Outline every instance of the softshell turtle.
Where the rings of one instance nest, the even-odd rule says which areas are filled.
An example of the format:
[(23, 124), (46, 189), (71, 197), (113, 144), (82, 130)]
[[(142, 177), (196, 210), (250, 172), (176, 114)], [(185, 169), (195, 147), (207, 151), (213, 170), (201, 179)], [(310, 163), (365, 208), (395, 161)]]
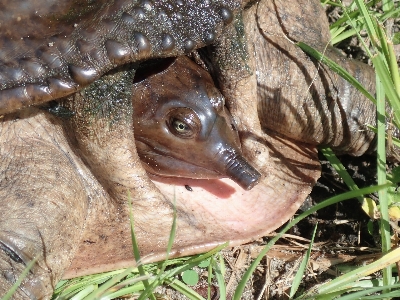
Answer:
[[(178, 217), (177, 235), (172, 256), (186, 255), (205, 251), (227, 240), (233, 245), (251, 240), (275, 229), (292, 216), (309, 192), (320, 174), (315, 145), (325, 143), (358, 154), (373, 147), (374, 134), (359, 130), (367, 122), (374, 124), (375, 112), (371, 104), (342, 79), (304, 54), (290, 40), (301, 40), (322, 50), (328, 44), (329, 34), (326, 18), (318, 1), (298, 0), (288, 5), (283, 0), (250, 2), (238, 15), (234, 14), (240, 5), (233, 1), (156, 1), (122, 1), (89, 3), (83, 8), (71, 1), (59, 6), (64, 11), (45, 19), (46, 12), (25, 6), (31, 14), (23, 15), (10, 3), (4, 3), (11, 20), (2, 15), (4, 34), (1, 50), (1, 93), (0, 156), (2, 160), (0, 179), (1, 220), (0, 225), (0, 295), (6, 291), (33, 257), (38, 257), (38, 261), (14, 298), (49, 298), (58, 279), (128, 266), (132, 261), (127, 200), (132, 201), (139, 244), (145, 262), (164, 258), (173, 213), (171, 197), (175, 194)], [(153, 183), (143, 168), (136, 151), (132, 119), (132, 84), (135, 72), (129, 68), (113, 71), (100, 78), (102, 74), (114, 67), (139, 59), (177, 55), (209, 43), (213, 43), (209, 60), (237, 127), (244, 157), (262, 174), (258, 184), (249, 191), (245, 191), (228, 179), (216, 180), (195, 180), (159, 177)], [(73, 93), (94, 81), (89, 87), (63, 100), (63, 105), (75, 113), (69, 120), (57, 117), (37, 107), (21, 108)], [(345, 66), (365, 85), (373, 90), (375, 77), (369, 67), (340, 57), (336, 52), (329, 50), (327, 54)], [(36, 35), (26, 23), (37, 20), (40, 29)], [(183, 185), (190, 185), (194, 191), (187, 191)], [(222, 35), (223, 26), (230, 23)]]

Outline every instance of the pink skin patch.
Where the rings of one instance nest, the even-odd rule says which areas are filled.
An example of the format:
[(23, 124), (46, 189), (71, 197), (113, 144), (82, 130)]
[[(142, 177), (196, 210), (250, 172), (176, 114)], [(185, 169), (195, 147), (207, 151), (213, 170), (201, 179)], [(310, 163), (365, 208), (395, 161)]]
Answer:
[[(164, 197), (159, 198), (147, 195), (145, 199), (133, 199), (133, 214), (135, 222), (135, 231), (141, 252), (143, 262), (152, 262), (164, 259), (172, 222), (174, 204), (177, 212), (177, 229), (172, 252), (169, 257), (191, 255), (207, 251), (227, 241), (232, 246), (251, 241), (278, 228), (292, 216), (307, 196), (320, 173), (315, 147), (264, 135), (262, 141), (264, 152), (257, 151), (257, 155), (250, 161), (263, 175), (259, 184), (249, 191), (245, 191), (229, 179), (198, 180), (179, 178), (162, 178), (150, 176), (154, 183)], [(87, 219), (86, 229), (81, 240), (83, 241), (71, 266), (63, 276), (67, 278), (132, 266), (134, 262), (132, 255), (129, 220), (129, 205), (119, 205), (116, 218), (115, 213), (106, 212), (111, 209), (109, 201), (104, 208), (93, 207)], [(260, 139), (246, 142), (247, 149), (260, 149)], [(186, 189), (186, 184), (192, 191)], [(265, 145), (269, 145), (268, 151)]]
[(198, 198), (197, 194), (203, 195), (208, 192), (207, 199), (220, 200), (226, 199), (228, 200), (232, 198), (241, 188), (235, 184), (230, 180), (222, 179), (199, 179), (173, 178), (165, 178), (151, 175), (149, 176), (159, 189), (163, 191), (164, 195), (168, 194), (171, 198), (173, 195), (173, 191), (171, 194), (171, 189), (175, 191), (176, 195), (183, 198), (187, 197), (188, 198), (193, 199), (193, 197)]

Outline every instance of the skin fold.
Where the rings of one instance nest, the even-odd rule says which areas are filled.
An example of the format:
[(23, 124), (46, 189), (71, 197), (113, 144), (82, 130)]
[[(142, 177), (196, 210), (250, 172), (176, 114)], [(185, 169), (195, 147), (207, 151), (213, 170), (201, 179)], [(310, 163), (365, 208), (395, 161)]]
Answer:
[[(125, 267), (133, 264), (129, 224), (130, 202), (134, 217), (135, 230), (144, 262), (156, 261), (164, 257), (175, 206), (177, 213), (177, 233), (171, 257), (203, 252), (229, 240), (230, 246), (250, 241), (277, 228), (293, 215), (308, 194), (319, 175), (316, 144), (329, 144), (337, 149), (358, 155), (373, 148), (374, 136), (362, 129), (365, 123), (374, 122), (375, 117), (368, 101), (337, 76), (307, 56), (288, 40), (301, 40), (324, 51), (329, 39), (328, 24), (318, 1), (297, 0), (288, 7), (283, 1), (265, 1), (250, 4), (236, 14), (239, 8), (234, 1), (207, 5), (195, 1), (180, 18), (174, 9), (161, 24), (159, 18), (164, 5), (142, 0), (137, 7), (123, 1), (109, 2), (73, 13), (74, 5), (67, 2), (59, 7), (65, 19), (39, 21), (37, 32), (27, 37), (17, 18), (9, 22), (0, 52), (1, 65), (0, 120), (0, 195), (2, 220), (0, 224), (0, 296), (6, 292), (32, 258), (37, 257), (38, 261), (15, 295), (15, 299), (48, 299), (59, 279)], [(176, 56), (192, 50), (206, 44), (212, 44), (206, 51), (211, 73), (224, 97), (237, 129), (243, 157), (261, 174), (258, 184), (247, 192), (229, 179), (185, 179), (148, 175), (137, 153), (133, 115), (142, 98), (135, 99), (133, 87), (136, 63), (113, 69), (123, 64), (154, 57)], [(344, 65), (373, 92), (373, 77), (369, 67), (345, 59), (328, 47), (327, 55)], [(43, 107), (46, 101), (67, 95), (58, 103), (75, 114), (68, 117), (56, 116)], [(148, 24), (140, 20), (143, 11), (154, 24), (146, 31)], [(128, 15), (139, 15), (131, 27)], [(24, 39), (13, 37), (14, 32), (20, 32)], [(169, 94), (161, 87), (157, 95)], [(20, 15), (21, 19), (30, 20), (35, 17)], [(208, 28), (215, 34), (203, 36)], [(46, 16), (50, 13), (40, 11), (39, 15)], [(53, 20), (58, 26), (48, 26)], [(193, 39), (193, 49), (187, 38)], [(155, 10), (147, 10), (152, 4)], [(27, 106), (42, 103), (35, 107)]]

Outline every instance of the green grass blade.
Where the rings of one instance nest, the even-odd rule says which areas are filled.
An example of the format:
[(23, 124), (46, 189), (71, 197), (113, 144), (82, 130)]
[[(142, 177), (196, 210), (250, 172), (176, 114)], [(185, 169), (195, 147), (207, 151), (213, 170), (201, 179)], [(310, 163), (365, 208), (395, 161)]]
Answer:
[[(176, 233), (176, 221), (177, 217), (176, 206), (176, 199), (175, 190), (174, 188), (174, 192), (173, 211), (173, 220), (170, 232), (170, 234), (167, 247), (166, 260), (168, 260), (170, 252), (171, 252), (173, 244), (175, 239)], [(162, 266), (161, 271), (162, 273), (165, 269), (166, 265), (165, 262)]]
[(310, 258), (311, 252), (313, 245), (313, 241), (314, 241), (317, 228), (317, 224), (316, 223), (312, 237), (311, 241), (305, 256), (304, 257), (294, 278), (290, 292), (290, 294), (289, 298), (292, 299), (295, 294), (296, 293), (301, 282)]
[(177, 216), (176, 211), (176, 198), (175, 191), (174, 189), (173, 210), (173, 220), (170, 232), (170, 234), (167, 247), (166, 258), (163, 262), (159, 271), (156, 278), (152, 284), (147, 287), (146, 286), (146, 291), (140, 296), (138, 300), (143, 299), (148, 296), (149, 292), (155, 289), (158, 285), (162, 284), (162, 280), (161, 278), (164, 274), (165, 269), (168, 265), (168, 261), (169, 255), (172, 249), (173, 243), (175, 239), (176, 231), (176, 220)]
[(149, 289), (145, 288), (147, 289), (139, 296), (143, 299), (147, 297), (150, 290), (154, 289), (157, 286), (163, 284), (163, 283), (168, 281), (175, 276), (187, 270), (191, 269), (195, 266), (196, 266), (201, 262), (207, 259), (212, 256), (216, 253), (220, 251), (228, 245), (228, 243), (225, 243), (215, 248), (204, 254), (199, 255), (186, 261), (184, 265), (180, 266), (178, 266), (161, 274), (161, 276), (157, 276), (157, 280), (156, 280), (151, 284)]
[(332, 38), (330, 42), (331, 42), (332, 45), (335, 45), (348, 38), (352, 36), (357, 33), (357, 30), (355, 29), (351, 29), (347, 30), (342, 33), (341, 34), (339, 30), (333, 34), (332, 33)]
[[(386, 128), (385, 107), (385, 92), (377, 73), (376, 80), (377, 106), (377, 170), (378, 184), (382, 184), (387, 182), (386, 177), (386, 145), (385, 132)], [(380, 205), (379, 206), (381, 216), (379, 224), (380, 224), (381, 239), (382, 245), (382, 253), (387, 253), (391, 248), (388, 204), (387, 189), (383, 189), (378, 192)], [(384, 284), (388, 285), (392, 276), (390, 267), (383, 269), (383, 276)]]
[(400, 93), (400, 81), (399, 68), (397, 62), (396, 55), (393, 46), (393, 42), (391, 41), (387, 41), (388, 45), (389, 57), (389, 68), (393, 82), (394, 88), (397, 92), (399, 95)]
[(73, 300), (79, 300), (83, 299), (91, 293), (97, 289), (97, 285), (90, 285), (88, 286), (82, 290), (74, 296), (69, 299)]
[[(383, 23), (390, 18), (396, 18), (400, 13), (400, 8), (395, 8), (393, 2), (389, 1), (383, 3), (392, 7), (391, 9), (385, 10), (383, 14), (372, 9), (366, 10), (377, 4), (371, 1), (367, 3), (359, 3), (359, 5), (363, 4), (366, 9), (362, 11), (358, 9), (359, 10), (349, 11), (352, 9), (339, 4), (334, 5), (340, 7), (344, 10), (344, 15), (336, 21), (330, 25), (331, 37), (331, 43), (334, 45), (355, 34), (360, 35), (357, 33), (367, 26), (372, 26), (370, 27), (372, 28), (371, 32), (376, 32), (376, 22), (373, 18)], [(352, 29), (347, 29), (348, 24), (352, 26)], [(366, 24), (366, 20), (370, 20), (369, 25)], [(368, 14), (367, 18), (363, 15), (366, 13)], [(366, 48), (366, 49), (368, 53), (368, 49)], [(391, 4), (387, 3), (391, 2)]]
[[(382, 295), (377, 295), (365, 296), (361, 299), (366, 300), (374, 300), (391, 299), (399, 299), (400, 297), (400, 291), (398, 290), (394, 291), (392, 291), (384, 294)], [(385, 288), (389, 288), (389, 286), (385, 286)]]
[(382, 7), (383, 11), (388, 12), (394, 10), (394, 4), (392, 0), (384, 0), (386, 1), (382, 1)]
[(226, 300), (226, 289), (224, 276), (225, 274), (225, 267), (223, 259), (221, 254), (219, 253), (218, 257), (218, 261), (214, 260), (215, 264), (214, 266), (215, 274), (218, 284), (218, 286), (220, 294), (220, 300)]
[(396, 18), (400, 16), (400, 7), (386, 12), (383, 14), (379, 20), (381, 21), (379, 22), (383, 22), (389, 19), (390, 18)]
[(202, 254), (190, 259), (186, 262), (186, 265), (178, 267), (172, 271), (171, 272), (170, 276), (174, 276), (181, 273), (186, 270), (190, 269), (197, 265), (201, 262), (207, 259), (220, 251), (228, 245), (228, 243), (224, 243), (216, 247), (208, 252), (204, 254)]
[(207, 281), (208, 285), (207, 292), (207, 299), (210, 300), (211, 298), (211, 288), (212, 284), (213, 268), (213, 264), (212, 262), (213, 258), (210, 258), (210, 262), (208, 266), (208, 276)]
[[(343, 180), (350, 190), (356, 190), (360, 189), (358, 187), (343, 165), (333, 152), (331, 148), (327, 147), (320, 147), (319, 149), (331, 164), (339, 175)], [(359, 196), (360, 197), (356, 197), (360, 202), (362, 205), (363, 201), (363, 197)]]
[(87, 276), (83, 278), (77, 278), (68, 281), (68, 283), (58, 288), (57, 287), (52, 299), (56, 298), (60, 300), (66, 299), (70, 299), (74, 295), (88, 286), (92, 285), (96, 285), (98, 286), (102, 284), (111, 278), (123, 272), (124, 270), (115, 271)]
[[(400, 93), (400, 77), (399, 68), (397, 62), (392, 40), (387, 41), (388, 45), (389, 57), (389, 62), (388, 62), (392, 80), (393, 82), (393, 86), (394, 90), (398, 96), (397, 99), (389, 99), (392, 108), (393, 107), (399, 107)], [(400, 111), (395, 111), (396, 116), (399, 118)], [(392, 141), (396, 146), (396, 138), (392, 137)], [(397, 142), (397, 147), (400, 147), (398, 143)], [(399, 125), (399, 123), (396, 124)]]
[(115, 299), (115, 298), (134, 294), (135, 293), (137, 294), (145, 289), (143, 282), (143, 278), (139, 276), (135, 278), (135, 282), (138, 282), (136, 283), (131, 285), (122, 287), (123, 285), (127, 285), (129, 283), (121, 283), (117, 285), (110, 288), (102, 297), (102, 298)]
[[(131, 196), (128, 190), (128, 201), (130, 209), (130, 213), (131, 233), (131, 238), (134, 257), (136, 261), (138, 270), (139, 270), (139, 274), (142, 276), (146, 276), (146, 274), (142, 265), (140, 262), (140, 253), (139, 248), (136, 237), (134, 227), (134, 220), (132, 211)], [(143, 283), (146, 289), (145, 292), (150, 295), (148, 295), (151, 300), (156, 300), (155, 296), (151, 293), (150, 289), (150, 285), (148, 281), (149, 280), (143, 280)], [(139, 297), (139, 300), (144, 298)]]
[(400, 97), (395, 88), (388, 69), (383, 61), (383, 56), (379, 54), (371, 58), (373, 64), (379, 77), (385, 92), (387, 96), (391, 106), (394, 110), (394, 118), (397, 127), (400, 123)]
[(211, 298), (211, 287), (212, 283), (213, 269), (213, 265), (215, 265), (211, 262), (213, 262), (213, 258), (211, 256), (210, 261), (210, 262), (207, 269), (208, 269), (207, 286), (207, 299), (210, 300)]
[(232, 299), (236, 300), (240, 300), (243, 293), (246, 282), (250, 279), (252, 274), (259, 264), (264, 256), (281, 236), (285, 233), (292, 227), (303, 219), (312, 214), (318, 210), (341, 201), (347, 200), (358, 196), (375, 192), (381, 189), (389, 187), (391, 184), (388, 183), (380, 186), (375, 186), (363, 188), (356, 191), (350, 191), (330, 198), (314, 206), (294, 219), (290, 222), (274, 237), (270, 241), (263, 249), (245, 273), (242, 278), (236, 290)]
[(2, 300), (7, 300), (11, 299), (11, 298), (22, 282), (25, 279), (29, 272), (37, 261), (37, 258), (34, 258), (34, 259), (30, 261), (24, 270), (21, 274), (18, 279), (9, 290), (3, 297)]
[[(382, 286), (380, 287), (368, 288), (361, 291), (355, 292), (348, 295), (343, 296), (337, 299), (344, 300), (364, 299), (362, 300), (370, 299), (368, 300), (377, 299), (382, 299), (388, 297), (390, 297), (388, 292), (383, 295), (375, 295), (368, 297), (367, 295), (380, 292), (390, 287), (388, 286)], [(398, 290), (393, 292), (392, 297), (394, 296), (398, 296), (400, 295), (400, 291)], [(400, 288), (400, 284), (390, 285), (391, 288)]]
[(374, 21), (375, 29), (379, 43), (378, 42), (379, 47), (376, 47), (376, 52), (380, 52), (383, 53), (386, 59), (386, 61), (389, 61), (389, 52), (386, 35), (384, 30), (383, 29), (381, 24), (378, 24), (377, 20), (373, 19)]
[(159, 275), (163, 273), (168, 264), (169, 255), (171, 252), (174, 240), (175, 240), (176, 232), (176, 221), (177, 217), (176, 206), (176, 200), (175, 189), (174, 189), (173, 208), (173, 220), (170, 232), (170, 234), (167, 247), (166, 258), (164, 262), (163, 262), (160, 270)]
[(365, 88), (362, 84), (343, 68), (333, 61), (325, 56), (323, 54), (302, 42), (295, 43), (305, 52), (328, 66), (331, 70), (335, 72), (350, 83), (375, 104), (376, 104), (376, 100)]
[(178, 291), (182, 294), (186, 296), (190, 299), (195, 300), (205, 300), (204, 298), (192, 289), (190, 288), (182, 282), (178, 280), (173, 280), (169, 281), (166, 281), (171, 287)]
[(171, 229), (167, 247), (166, 260), (164, 260), (156, 278), (151, 285), (146, 285), (146, 283), (144, 282), (146, 289), (138, 299), (139, 300), (145, 299), (145, 298), (149, 296), (151, 297), (151, 293), (158, 285), (162, 284), (163, 280), (160, 278), (165, 275), (164, 274), (165, 269), (167, 265), (167, 261), (172, 248), (175, 237), (176, 231), (176, 220), (177, 216), (176, 211), (176, 205), (175, 207), (176, 199), (175, 191), (174, 189), (173, 210), (173, 219)]
[(377, 40), (378, 42), (377, 34), (375, 30), (375, 28), (373, 20), (372, 20), (370, 15), (364, 2), (364, 0), (355, 0), (355, 2), (361, 13), (365, 19), (366, 25), (365, 27), (368, 33), (372, 43), (376, 46), (377, 46)]
[(311, 293), (307, 295), (312, 297), (313, 293), (320, 294), (324, 294), (350, 288), (352, 287), (351, 284), (360, 279), (395, 263), (400, 260), (400, 248), (396, 248), (396, 249), (386, 254), (382, 257), (371, 263), (365, 266), (360, 267), (354, 270), (331, 281), (313, 289)]
[[(334, 5), (340, 7), (347, 13), (329, 26), (332, 27), (338, 27), (345, 23), (349, 21), (349, 20), (356, 21), (360, 18), (360, 12), (359, 10), (355, 10), (350, 12), (348, 12), (348, 8), (347, 8), (340, 3), (341, 4)], [(370, 3), (365, 4), (368, 8), (374, 5), (373, 1), (368, 2)]]
[[(135, 269), (132, 267), (125, 270), (121, 273), (111, 278), (100, 286), (93, 292), (84, 299), (87, 300), (91, 300), (98, 299), (102, 298), (107, 290), (114, 286), (131, 273)], [(143, 277), (142, 282), (144, 283), (145, 281), (148, 282), (147, 279), (150, 276), (146, 275), (142, 275)]]

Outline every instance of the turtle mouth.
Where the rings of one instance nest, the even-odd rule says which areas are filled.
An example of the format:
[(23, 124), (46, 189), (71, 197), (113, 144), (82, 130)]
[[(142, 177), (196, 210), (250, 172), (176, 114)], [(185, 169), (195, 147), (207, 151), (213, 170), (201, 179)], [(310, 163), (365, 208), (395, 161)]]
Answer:
[(247, 161), (240, 153), (232, 149), (225, 149), (220, 151), (214, 160), (213, 158), (214, 163), (210, 163), (211, 168), (207, 168), (200, 165), (191, 163), (178, 157), (174, 157), (163, 151), (151, 146), (145, 139), (135, 141), (138, 149), (138, 154), (146, 171), (151, 174), (166, 177), (177, 177), (197, 179), (206, 179), (229, 178), (245, 190), (251, 190), (259, 181), (262, 175), (251, 165)]
[(138, 150), (138, 154), (145, 169), (149, 173), (153, 175), (164, 177), (202, 179), (215, 179), (227, 177), (227, 176), (217, 171), (206, 168), (183, 160), (170, 155), (167, 153), (150, 145), (144, 138), (140, 140), (135, 140)]

